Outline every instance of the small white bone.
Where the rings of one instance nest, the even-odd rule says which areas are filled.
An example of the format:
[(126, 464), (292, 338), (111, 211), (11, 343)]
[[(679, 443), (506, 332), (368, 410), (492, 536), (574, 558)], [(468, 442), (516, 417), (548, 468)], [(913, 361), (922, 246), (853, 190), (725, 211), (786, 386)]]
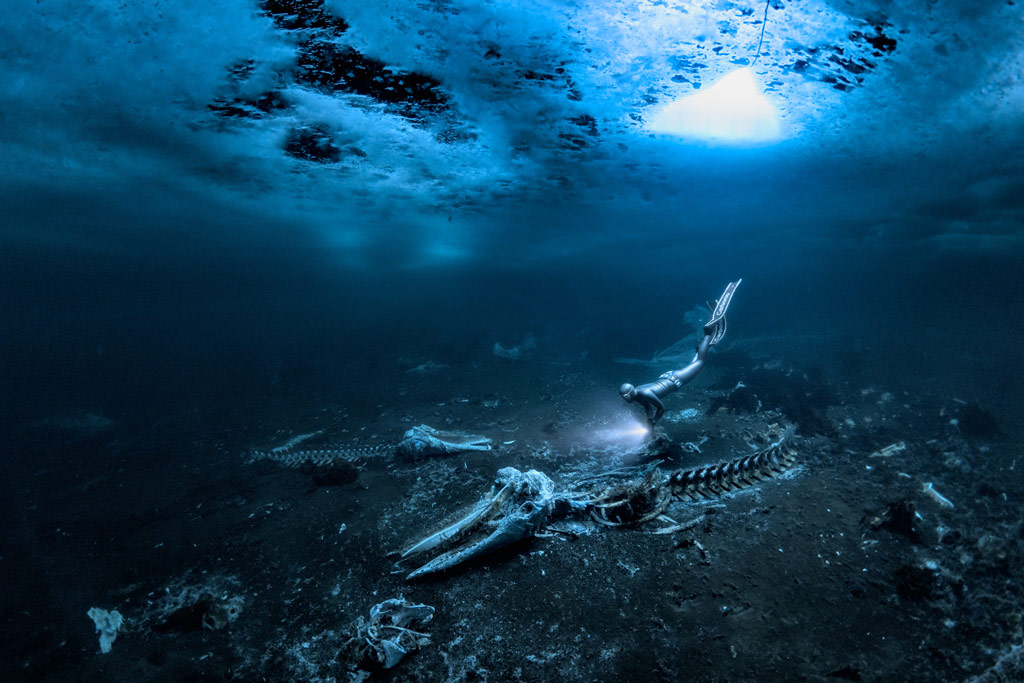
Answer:
[(885, 447), (873, 453), (869, 457), (873, 458), (880, 457), (891, 457), (891, 456), (906, 450), (906, 445), (904, 441), (900, 441)]
[(939, 504), (940, 506), (951, 509), (955, 507), (954, 503), (934, 489), (932, 482), (924, 482), (922, 488), (923, 492), (930, 498)]

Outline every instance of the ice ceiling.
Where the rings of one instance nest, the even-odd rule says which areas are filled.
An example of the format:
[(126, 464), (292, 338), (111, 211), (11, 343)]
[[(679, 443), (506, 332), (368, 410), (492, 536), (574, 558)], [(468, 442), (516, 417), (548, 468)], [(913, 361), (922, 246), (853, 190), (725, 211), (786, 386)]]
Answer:
[(932, 249), (1018, 244), (1024, 212), (1024, 10), (1013, 0), (770, 0), (761, 55), (752, 70), (781, 116), (784, 139), (774, 144), (722, 147), (652, 132), (648, 124), (657, 109), (753, 61), (766, 6), (755, 0), (549, 2), (486, 0), (149, 0), (145, 1), (7, 0), (0, 11), (2, 202), (9, 220), (6, 239), (115, 245), (124, 231), (193, 229), (227, 235), (309, 235), (358, 262), (434, 263), (497, 255), (541, 259), (681, 232), (790, 239), (917, 240)]

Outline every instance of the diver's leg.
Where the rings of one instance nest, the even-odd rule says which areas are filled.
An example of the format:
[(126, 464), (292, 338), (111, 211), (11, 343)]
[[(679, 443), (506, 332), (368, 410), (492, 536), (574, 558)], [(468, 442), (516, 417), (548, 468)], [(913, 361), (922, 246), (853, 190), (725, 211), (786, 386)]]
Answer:
[(685, 367), (679, 370), (670, 372), (672, 381), (678, 386), (685, 384), (692, 380), (702, 369), (705, 363), (711, 343), (712, 337), (709, 335), (705, 335), (697, 347), (693, 361)]

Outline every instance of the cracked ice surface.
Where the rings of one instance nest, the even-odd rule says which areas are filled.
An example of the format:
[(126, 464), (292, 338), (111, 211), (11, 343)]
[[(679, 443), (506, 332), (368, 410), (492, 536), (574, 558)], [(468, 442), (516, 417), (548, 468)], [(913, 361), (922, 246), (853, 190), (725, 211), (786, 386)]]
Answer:
[[(192, 226), (230, 236), (311, 239), (350, 264), (433, 265), (508, 255), (523, 259), (559, 257), (621, 242), (623, 222), (655, 234), (676, 224), (682, 210), (692, 226), (711, 224), (724, 234), (748, 231), (750, 213), (771, 205), (761, 229), (801, 231), (831, 223), (838, 234), (885, 240), (911, 235), (945, 248), (1012, 241), (1019, 216), (1020, 162), (1008, 150), (1019, 148), (1024, 100), (1020, 9), (1006, 2), (876, 2), (774, 1), (769, 9), (763, 48), (753, 70), (781, 117), (786, 141), (749, 150), (727, 150), (649, 133), (645, 123), (657, 107), (706, 87), (737, 67), (753, 61), (765, 6), (758, 2), (400, 2), (362, 3), (334, 0), (114, 3), (13, 1), (4, 8), (3, 53), (4, 203), (12, 216), (7, 238), (33, 242), (61, 240), (114, 250), (130, 230), (111, 226), (97, 236), (88, 226), (115, 215), (114, 225)], [(936, 219), (935, 196), (958, 207)]]

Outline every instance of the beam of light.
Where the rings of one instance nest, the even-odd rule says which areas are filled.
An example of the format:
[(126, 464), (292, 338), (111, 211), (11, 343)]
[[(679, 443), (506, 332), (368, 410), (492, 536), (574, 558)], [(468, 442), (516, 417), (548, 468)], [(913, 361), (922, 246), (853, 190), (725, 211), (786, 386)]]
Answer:
[(650, 430), (648, 426), (637, 418), (631, 418), (612, 425), (605, 429), (595, 430), (594, 435), (598, 441), (608, 445), (614, 445), (629, 448), (639, 445), (648, 437)]
[(750, 67), (743, 67), (728, 74), (708, 88), (669, 103), (660, 108), (648, 122), (647, 127), (650, 131), (677, 136), (728, 143), (769, 142), (782, 139), (782, 128), (776, 109), (762, 92)]
[(628, 426), (617, 430), (618, 435), (623, 438), (630, 439), (641, 439), (649, 433), (649, 428), (645, 425), (639, 423), (634, 425)]

